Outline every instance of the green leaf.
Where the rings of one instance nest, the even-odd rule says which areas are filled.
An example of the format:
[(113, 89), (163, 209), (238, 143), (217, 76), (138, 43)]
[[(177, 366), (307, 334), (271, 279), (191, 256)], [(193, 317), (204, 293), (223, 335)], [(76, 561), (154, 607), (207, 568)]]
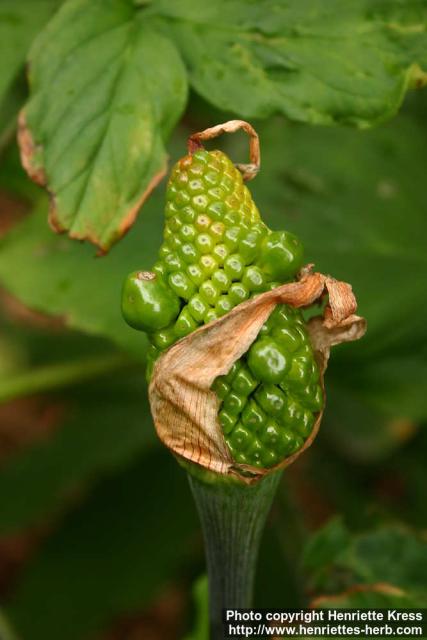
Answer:
[(341, 553), (348, 548), (351, 542), (350, 534), (340, 518), (334, 518), (311, 538), (305, 548), (303, 559), (303, 564), (304, 568), (310, 575), (311, 579), (316, 585), (323, 580), (323, 571), (327, 571)]
[(90, 240), (105, 251), (132, 225), (142, 203), (164, 173), (166, 165), (164, 142), (183, 110), (186, 101), (187, 87), (185, 70), (173, 43), (145, 23), (144, 10), (136, 8), (132, 0), (68, 0), (36, 41), (30, 53), (30, 78), (31, 97), (21, 117), (20, 141), (24, 164), (29, 174), (35, 181), (45, 185), (51, 195), (50, 223), (59, 231), (68, 231), (71, 237)]
[(99, 487), (83, 506), (65, 520), (60, 530), (50, 538), (32, 564), (25, 571), (7, 610), (20, 636), (34, 640), (78, 640), (89, 637), (109, 624), (113, 618), (146, 607), (166, 583), (175, 577), (181, 568), (194, 554), (192, 539), (196, 525), (196, 516), (185, 475), (168, 451), (141, 458), (127, 471), (114, 477)]
[(0, 103), (20, 69), (23, 65), (30, 45), (37, 32), (41, 29), (59, 3), (59, 0), (18, 0), (2, 0), (0, 7)]
[(74, 495), (103, 475), (110, 474), (131, 463), (137, 454), (155, 445), (155, 433), (148, 406), (147, 392), (142, 373), (121, 372), (120, 376), (90, 384), (85, 384), (63, 397), (65, 418), (50, 438), (28, 448), (8, 460), (0, 469), (0, 533), (6, 534), (37, 524), (48, 516), (54, 515), (72, 504)]
[(161, 0), (153, 4), (152, 12), (163, 17), (165, 29), (176, 42), (188, 68), (192, 85), (203, 97), (216, 106), (247, 118), (266, 117), (279, 111), (291, 119), (316, 124), (333, 124), (342, 123), (365, 127), (372, 126), (396, 113), (409, 86), (421, 86), (426, 83), (427, 55), (426, 23), (427, 11), (424, 2), (406, 3), (396, 0), (373, 4), (368, 0), (343, 4), (338, 0), (326, 3), (318, 0), (304, 0), (297, 2), (222, 0), (201, 3), (197, 0), (184, 0), (178, 3)]
[(314, 535), (307, 545), (303, 560), (303, 566), (309, 577), (309, 585), (319, 591), (333, 592), (348, 588), (355, 584), (372, 585), (376, 583), (387, 583), (413, 595), (427, 598), (425, 579), (427, 568), (427, 541), (422, 536), (400, 527), (392, 525), (352, 536), (339, 519), (335, 519)]

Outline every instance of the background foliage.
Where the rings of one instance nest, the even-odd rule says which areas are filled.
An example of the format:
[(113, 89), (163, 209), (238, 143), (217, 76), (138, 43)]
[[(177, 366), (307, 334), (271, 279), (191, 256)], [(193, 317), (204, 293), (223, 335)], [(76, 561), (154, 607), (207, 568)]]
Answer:
[[(262, 138), (262, 171), (250, 187), (268, 225), (297, 232), (305, 244), (307, 258), (321, 270), (352, 283), (370, 330), (362, 342), (336, 348), (327, 374), (328, 407), (320, 436), (311, 450), (286, 472), (265, 535), (259, 566), (257, 605), (271, 607), (322, 604), (427, 606), (427, 559), (425, 473), (427, 404), (426, 209), (425, 187), (427, 98), (419, 89), (425, 82), (427, 5), (423, 2), (298, 2), (219, 0), (209, 3), (117, 0), (3, 1), (0, 8), (0, 277), (0, 557), (1, 633), (29, 640), (183, 638), (193, 623), (192, 584), (203, 571), (202, 541), (184, 473), (156, 441), (148, 409), (144, 379), (145, 338), (125, 325), (119, 313), (120, 286), (128, 271), (151, 266), (161, 237), (165, 180), (144, 205), (134, 227), (118, 242), (150, 184), (169, 162), (184, 154), (187, 134), (231, 117), (249, 117)], [(54, 234), (47, 224), (49, 203), (44, 191), (30, 182), (21, 166), (15, 136), (20, 108), (24, 165), (50, 192), (51, 221), (77, 238), (88, 238), (110, 252), (97, 258), (93, 245)], [(202, 579), (194, 589), (199, 611), (192, 640), (204, 639), (206, 587)], [(247, 140), (239, 134), (218, 142), (237, 162), (246, 159)], [(29, 57), (29, 90), (24, 78), (23, 63)]]

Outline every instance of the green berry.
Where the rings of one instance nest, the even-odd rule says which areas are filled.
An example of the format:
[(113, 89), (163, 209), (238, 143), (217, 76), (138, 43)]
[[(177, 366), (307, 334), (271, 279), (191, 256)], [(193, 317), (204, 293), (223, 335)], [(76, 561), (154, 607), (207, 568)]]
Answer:
[(260, 337), (251, 347), (248, 354), (248, 364), (254, 376), (260, 381), (275, 384), (281, 382), (286, 372), (290, 369), (291, 363), (289, 355), (281, 346), (279, 343), (270, 337)]
[(200, 252), (202, 254), (207, 254), (211, 253), (215, 246), (213, 238), (207, 233), (200, 233), (197, 237), (195, 243), (196, 247)]
[(231, 300), (234, 305), (240, 304), (249, 298), (249, 291), (244, 284), (235, 282), (231, 285), (230, 289), (229, 294)]
[(257, 381), (246, 366), (243, 366), (235, 375), (232, 382), (232, 386), (233, 390), (242, 395), (249, 396), (251, 392), (255, 390), (257, 386), (258, 382)]
[(194, 262), (200, 258), (200, 254), (194, 246), (193, 244), (187, 242), (183, 244), (178, 248), (178, 254), (181, 259), (186, 263), (190, 264)]
[(287, 402), (286, 396), (278, 386), (262, 384), (258, 388), (255, 394), (255, 397), (258, 403), (267, 414), (273, 416), (280, 416)]
[(205, 275), (205, 277), (208, 277), (214, 273), (218, 266), (218, 264), (212, 255), (203, 255), (200, 260), (200, 266), (202, 270)]
[(177, 272), (173, 273), (169, 276), (168, 281), (170, 287), (175, 294), (183, 299), (183, 300), (188, 301), (196, 291), (195, 285), (186, 274), (182, 270)]
[(215, 309), (209, 309), (204, 318), (204, 324), (208, 324), (208, 323), (218, 319), (220, 316)]
[(265, 237), (262, 243), (260, 261), (260, 265), (266, 273), (273, 279), (283, 281), (294, 275), (303, 265), (303, 249), (301, 244), (297, 238), (292, 234), (284, 231), (279, 231), (272, 233)]
[(198, 287), (204, 282), (205, 278), (205, 273), (199, 265), (195, 264), (190, 264), (187, 269), (185, 273), (194, 284)]
[(229, 297), (230, 296), (220, 296), (215, 306), (215, 310), (218, 315), (218, 317), (220, 317), (224, 315), (230, 311), (233, 307), (233, 305)]
[(233, 430), (229, 439), (231, 444), (234, 449), (244, 452), (253, 444), (254, 438), (252, 433), (246, 428), (241, 424), (239, 422)]
[(223, 408), (218, 414), (219, 421), (223, 429), (224, 434), (230, 433), (233, 429), (237, 421), (237, 416), (226, 412)]
[(285, 388), (295, 388), (297, 389), (305, 386), (311, 381), (313, 362), (309, 355), (297, 355), (292, 360), (291, 367), (285, 382)]
[(221, 269), (217, 269), (212, 275), (212, 281), (217, 287), (220, 292), (224, 293), (228, 291), (231, 285), (231, 281), (229, 277), (225, 271)]
[(232, 390), (226, 397), (223, 402), (223, 406), (225, 411), (232, 415), (236, 415), (236, 416), (240, 415), (246, 403), (246, 396), (237, 393)]
[(281, 326), (273, 329), (272, 335), (284, 348), (287, 352), (293, 353), (298, 350), (301, 345), (302, 340), (297, 330), (293, 328), (288, 324), (285, 326)]
[[(239, 239), (242, 235), (243, 231), (241, 227), (235, 226), (227, 227), (225, 233), (224, 239), (224, 243), (231, 252), (237, 249)], [(240, 258), (240, 254), (236, 254), (239, 256)]]
[(220, 292), (218, 288), (213, 282), (212, 280), (206, 280), (200, 287), (199, 292), (202, 299), (208, 304), (214, 306), (218, 300), (220, 295)]
[(258, 292), (262, 291), (265, 283), (265, 278), (260, 268), (253, 265), (246, 268), (243, 275), (242, 280), (242, 284), (246, 286), (250, 292)]
[(265, 451), (264, 447), (258, 438), (253, 438), (249, 445), (247, 449), (247, 456), (248, 458), (254, 466), (258, 466), (260, 467), (264, 466), (263, 459)]
[(257, 256), (259, 250), (260, 240), (260, 235), (254, 231), (250, 231), (243, 236), (239, 243), (239, 253), (244, 261), (246, 265), (252, 264)]
[(229, 278), (233, 281), (238, 281), (242, 278), (245, 267), (244, 262), (242, 258), (239, 254), (232, 254), (227, 257), (224, 264), (224, 271)]
[(176, 336), (173, 328), (170, 327), (165, 329), (156, 332), (150, 336), (152, 343), (158, 350), (162, 351), (166, 349), (173, 344), (176, 340)]
[(190, 334), (198, 327), (197, 323), (191, 315), (187, 306), (181, 312), (176, 321), (174, 328), (175, 335), (179, 338), (183, 337)]
[(212, 386), (212, 390), (216, 393), (218, 397), (222, 400), (226, 397), (230, 389), (229, 385), (224, 378), (225, 377), (219, 376), (221, 377), (216, 378)]
[(159, 330), (169, 325), (179, 311), (180, 306), (179, 297), (164, 284), (162, 279), (154, 273), (146, 272), (134, 272), (129, 275), (124, 284), (122, 295), (122, 313), (128, 324), (134, 328), (148, 332)]
[(239, 371), (241, 369), (242, 365), (240, 361), (235, 361), (224, 378), (231, 384), (235, 377)]
[(283, 456), (291, 455), (295, 450), (296, 445), (297, 441), (297, 436), (290, 428), (280, 429), (280, 434), (279, 439), (276, 450)]
[(268, 447), (276, 449), (280, 441), (281, 435), (281, 430), (278, 424), (274, 420), (266, 420), (259, 430), (259, 435), (260, 441)]
[(242, 413), (242, 421), (244, 425), (253, 429), (254, 430), (259, 430), (260, 427), (266, 423), (267, 417), (263, 410), (259, 406), (252, 398), (246, 405)]
[(225, 244), (217, 244), (214, 248), (212, 253), (214, 258), (220, 266), (223, 266), (230, 252), (228, 248)]
[(188, 303), (188, 308), (189, 312), (195, 321), (199, 324), (203, 322), (203, 319), (208, 310), (208, 305), (202, 298), (199, 294), (194, 294), (191, 298)]

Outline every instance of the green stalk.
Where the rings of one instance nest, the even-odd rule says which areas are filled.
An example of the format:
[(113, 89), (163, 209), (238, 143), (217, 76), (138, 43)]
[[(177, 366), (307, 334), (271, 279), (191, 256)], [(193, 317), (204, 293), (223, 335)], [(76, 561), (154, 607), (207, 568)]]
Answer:
[(210, 630), (210, 640), (223, 640), (224, 636), (222, 613), (223, 608), (241, 608), (250, 607), (252, 603), (256, 566), (259, 547), (264, 525), (277, 487), (281, 476), (281, 471), (268, 475), (262, 480), (251, 486), (221, 482), (209, 484), (189, 474), (189, 481), (198, 510), (202, 526), (204, 536), (209, 586)]
[(44, 366), (5, 377), (0, 379), (0, 402), (6, 402), (16, 398), (59, 388), (84, 381), (129, 365), (131, 362), (126, 355), (119, 353), (90, 357), (74, 361)]

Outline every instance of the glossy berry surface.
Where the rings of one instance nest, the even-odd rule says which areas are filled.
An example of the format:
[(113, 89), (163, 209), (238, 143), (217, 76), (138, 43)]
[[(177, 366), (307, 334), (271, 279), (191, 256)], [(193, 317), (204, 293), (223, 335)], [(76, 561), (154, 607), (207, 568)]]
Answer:
[(216, 378), (213, 388), (221, 400), (219, 418), (228, 445), (236, 462), (269, 468), (299, 450), (312, 431), (317, 413), (323, 407), (323, 395), (319, 380), (319, 372), (301, 313), (285, 304), (276, 308), (262, 328), (258, 337), (249, 350), (231, 369), (227, 375)]
[[(163, 242), (159, 251), (159, 258), (153, 267), (162, 293), (164, 285), (179, 304), (172, 312), (162, 312), (157, 304), (155, 312), (146, 311), (150, 320), (150, 342), (147, 375), (151, 376), (153, 364), (162, 351), (197, 328), (227, 313), (235, 306), (255, 295), (293, 279), (303, 264), (303, 250), (295, 235), (283, 231), (273, 232), (264, 224), (240, 173), (225, 154), (219, 151), (200, 150), (181, 159), (174, 167), (168, 184)], [(249, 350), (232, 368), (228, 374), (216, 380), (213, 387), (221, 401), (219, 417), (226, 441), (235, 461), (261, 467), (271, 467), (299, 449), (311, 432), (316, 414), (324, 404), (318, 370), (300, 312), (283, 305), (274, 311)], [(144, 320), (139, 321), (131, 308), (133, 325), (145, 326)], [(160, 320), (154, 327), (156, 314)]]

